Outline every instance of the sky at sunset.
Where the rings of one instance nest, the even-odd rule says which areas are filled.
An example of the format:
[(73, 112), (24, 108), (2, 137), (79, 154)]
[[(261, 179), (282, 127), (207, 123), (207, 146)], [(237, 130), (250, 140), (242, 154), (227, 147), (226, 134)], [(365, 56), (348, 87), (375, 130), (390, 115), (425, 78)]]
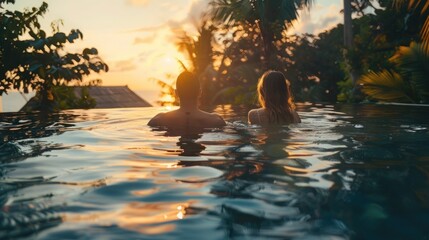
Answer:
[[(174, 30), (182, 28), (190, 32), (194, 31), (193, 22), (197, 21), (203, 11), (207, 9), (209, 0), (72, 0), (45, 0), (49, 6), (49, 10), (42, 21), (44, 30), (49, 30), (51, 21), (62, 19), (64, 25), (59, 29), (65, 32), (77, 28), (83, 32), (84, 40), (68, 46), (67, 50), (71, 52), (81, 50), (85, 47), (96, 47), (99, 51), (101, 57), (110, 66), (110, 71), (99, 75), (95, 74), (91, 75), (89, 79), (99, 78), (103, 80), (103, 85), (127, 85), (138, 94), (153, 104), (157, 99), (160, 88), (155, 83), (154, 78), (165, 79), (168, 73), (175, 78), (181, 69), (176, 59), (186, 60), (184, 56), (180, 54), (174, 44), (175, 40)], [(342, 0), (318, 0), (309, 13), (302, 11), (300, 20), (290, 32), (301, 33), (305, 32), (316, 33), (334, 26), (343, 20), (340, 12), (342, 5)], [(41, 6), (42, 0), (17, 0), (15, 5), (8, 5), (7, 9), (23, 9), (27, 7)]]

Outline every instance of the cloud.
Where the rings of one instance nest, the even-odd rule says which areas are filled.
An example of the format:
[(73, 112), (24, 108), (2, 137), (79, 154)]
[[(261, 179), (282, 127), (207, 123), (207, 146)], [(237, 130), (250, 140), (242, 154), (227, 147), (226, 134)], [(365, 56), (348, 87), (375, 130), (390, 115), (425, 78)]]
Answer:
[(149, 26), (136, 29), (128, 31), (129, 32), (151, 32), (156, 31), (168, 25), (165, 23), (163, 24), (162, 24), (154, 26)]
[[(162, 29), (166, 27), (174, 30), (180, 28), (184, 25), (193, 23), (198, 21), (202, 16), (202, 14), (207, 7), (209, 0), (193, 0), (186, 11), (182, 12), (184, 13), (179, 15), (183, 16), (178, 19), (173, 19), (173, 16), (171, 16), (165, 20), (165, 22), (158, 25), (141, 27), (141, 28), (131, 30), (128, 32), (154, 32)], [(163, 3), (163, 7), (166, 8), (177, 7), (169, 3)]]
[(120, 72), (131, 71), (137, 69), (137, 65), (135, 63), (134, 59), (129, 59), (125, 60), (121, 60), (114, 63), (112, 68), (111, 69), (112, 72)]
[(321, 26), (325, 27), (326, 28), (324, 29), (329, 28), (333, 25), (337, 25), (339, 22), (340, 24), (338, 16), (330, 16), (332, 17), (327, 17), (321, 22)]
[(188, 17), (184, 20), (193, 21), (196, 19), (200, 19), (203, 13), (205, 13), (208, 9), (210, 0), (196, 0), (192, 1), (189, 11), (187, 15)]
[(192, 35), (197, 33), (198, 27), (205, 18), (208, 8), (210, 0), (190, 0), (186, 11), (183, 13), (181, 18), (177, 19), (171, 19), (166, 22), (166, 25), (168, 32), (165, 33), (164, 36), (167, 41), (172, 42), (172, 39), (176, 39), (178, 35), (184, 32), (184, 30), (187, 34)]
[(333, 27), (342, 22), (342, 17), (340, 13), (341, 7), (337, 5), (331, 5), (327, 6), (319, 5), (315, 5), (309, 10), (311, 11), (305, 10), (300, 11), (300, 18), (288, 32), (290, 34), (297, 34), (304, 33), (317, 34)]
[[(147, 26), (127, 31), (128, 32), (157, 32), (167, 29), (174, 31), (181, 29), (185, 29), (187, 31), (196, 31), (195, 26), (200, 22), (203, 17), (203, 13), (207, 11), (210, 0), (182, 0), (188, 3), (186, 4), (178, 4), (175, 2), (161, 2), (162, 8), (165, 9), (169, 9), (169, 11), (163, 11), (166, 12), (174, 12), (175, 14), (163, 18), (165, 22), (162, 22), (157, 25)], [(144, 2), (147, 4), (150, 0), (126, 0), (129, 2)], [(186, 7), (182, 6), (186, 5)]]
[(137, 37), (134, 39), (134, 43), (133, 43), (134, 45), (141, 44), (147, 44), (151, 43), (156, 39), (157, 35), (156, 33), (153, 34), (149, 36), (143, 37)]
[(127, 3), (134, 6), (145, 6), (150, 5), (148, 4), (152, 1), (150, 0), (127, 0)]

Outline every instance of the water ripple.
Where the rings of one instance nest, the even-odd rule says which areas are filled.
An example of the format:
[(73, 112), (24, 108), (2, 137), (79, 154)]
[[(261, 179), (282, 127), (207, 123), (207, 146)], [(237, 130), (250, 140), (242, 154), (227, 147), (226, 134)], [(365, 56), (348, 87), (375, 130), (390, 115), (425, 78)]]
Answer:
[(75, 110), (49, 115), (15, 113), (17, 114), (0, 114), (0, 239), (30, 238), (35, 239), (156, 239), (193, 238), (202, 236), (206, 239), (272, 239), (392, 239), (405, 238), (423, 239), (427, 234), (429, 215), (429, 193), (428, 189), (429, 157), (426, 147), (429, 142), (429, 124), (423, 109), (396, 108), (367, 105), (316, 105), (307, 103), (297, 105), (303, 123), (277, 128), (265, 128), (258, 126), (248, 126), (245, 122), (246, 110), (231, 106), (221, 106), (215, 110), (229, 121), (225, 128), (178, 136), (159, 129), (155, 131), (145, 125), (150, 118), (165, 108)]

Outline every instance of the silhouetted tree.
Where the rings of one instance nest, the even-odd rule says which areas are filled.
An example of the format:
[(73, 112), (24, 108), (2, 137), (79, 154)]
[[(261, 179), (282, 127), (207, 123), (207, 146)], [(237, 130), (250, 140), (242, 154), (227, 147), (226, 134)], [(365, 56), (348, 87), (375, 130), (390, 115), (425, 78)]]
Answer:
[(75, 40), (82, 39), (83, 35), (79, 30), (73, 30), (68, 34), (59, 31), (59, 24), (52, 24), (53, 35), (49, 36), (42, 30), (38, 19), (44, 15), (48, 8), (48, 4), (44, 2), (39, 8), (36, 7), (22, 12), (18, 11), (11, 11), (4, 9), (3, 4), (8, 3), (15, 3), (15, 0), (0, 0), (0, 95), (11, 89), (21, 90), (27, 92), (30, 90), (36, 90), (40, 96), (41, 105), (41, 110), (52, 110), (53, 100), (52, 88), (56, 86), (66, 85), (74, 81), (82, 81), (83, 77), (93, 72), (108, 71), (108, 66), (99, 58), (97, 49), (93, 48), (86, 48), (80, 53), (67, 53), (64, 49), (67, 43), (74, 43)]
[(262, 37), (264, 56), (263, 61), (269, 68), (273, 55), (275, 41), (282, 38), (282, 32), (293, 24), (293, 22), (299, 18), (298, 10), (305, 7), (310, 7), (313, 1), (311, 0), (255, 0), (251, 1), (247, 0), (213, 0), (211, 3), (212, 13), (214, 20), (229, 25), (233, 24), (236, 22), (241, 22), (245, 27), (249, 24), (256, 24)]

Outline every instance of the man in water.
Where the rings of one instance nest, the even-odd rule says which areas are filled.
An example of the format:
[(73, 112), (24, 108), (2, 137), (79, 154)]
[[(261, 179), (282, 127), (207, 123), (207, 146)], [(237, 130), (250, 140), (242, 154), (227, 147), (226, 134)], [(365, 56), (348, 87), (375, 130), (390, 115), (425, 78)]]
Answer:
[(201, 91), (199, 81), (192, 73), (185, 71), (178, 76), (176, 83), (176, 92), (180, 101), (180, 108), (176, 110), (164, 113), (160, 113), (151, 119), (148, 123), (149, 126), (156, 127), (165, 127), (169, 130), (175, 132), (189, 132), (200, 131), (206, 128), (214, 128), (221, 127), (226, 125), (225, 121), (218, 115), (214, 113), (210, 113), (203, 111), (198, 108), (198, 98)]

